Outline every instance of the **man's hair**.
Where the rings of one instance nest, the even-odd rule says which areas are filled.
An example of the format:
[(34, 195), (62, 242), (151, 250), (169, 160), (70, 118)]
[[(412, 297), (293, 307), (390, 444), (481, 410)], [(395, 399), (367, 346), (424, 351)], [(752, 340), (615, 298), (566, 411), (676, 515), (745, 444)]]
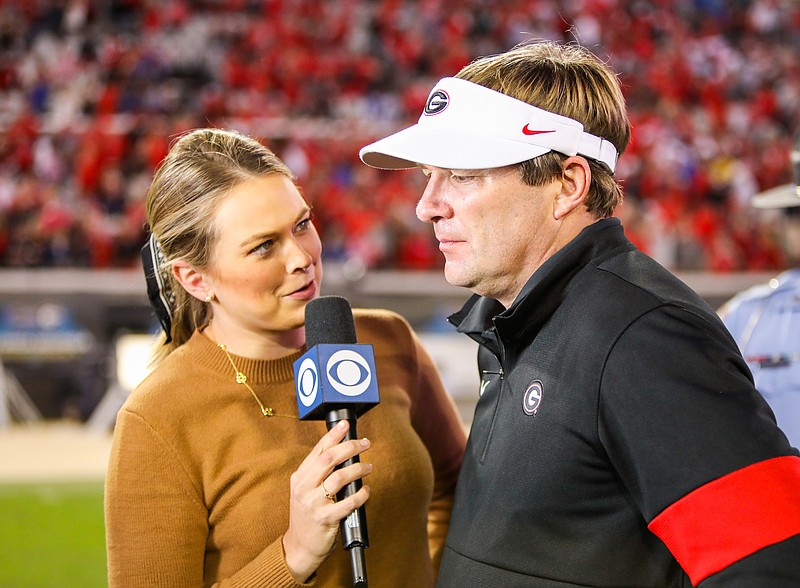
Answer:
[[(505, 53), (480, 58), (467, 65), (455, 76), (487, 87), (548, 111), (577, 120), (584, 125), (584, 131), (610, 141), (621, 156), (630, 141), (630, 126), (623, 96), (616, 74), (589, 50), (576, 44), (562, 44), (549, 41), (524, 42)], [(592, 172), (592, 180), (586, 202), (587, 210), (597, 218), (607, 218), (622, 201), (622, 190), (610, 171), (600, 162), (587, 158)], [(554, 151), (518, 164), (524, 182), (530, 185), (540, 185), (562, 176), (565, 156)]]
[[(294, 180), (289, 168), (269, 149), (254, 139), (234, 131), (206, 128), (189, 132), (176, 140), (157, 170), (147, 195), (147, 219), (150, 230), (160, 244), (167, 266), (180, 259), (201, 270), (210, 268), (214, 262), (212, 254), (217, 241), (217, 232), (214, 223), (216, 213), (233, 188), (246, 181), (277, 173)], [(166, 272), (175, 298), (172, 325), (172, 341), (161, 348), (156, 362), (187, 341), (195, 329), (208, 321), (208, 306), (187, 293), (170, 272)]]

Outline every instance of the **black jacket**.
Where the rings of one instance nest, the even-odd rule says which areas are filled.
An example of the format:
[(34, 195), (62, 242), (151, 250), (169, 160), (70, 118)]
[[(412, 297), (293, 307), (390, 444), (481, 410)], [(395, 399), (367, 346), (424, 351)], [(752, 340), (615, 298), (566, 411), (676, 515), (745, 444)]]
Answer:
[(705, 586), (800, 587), (800, 458), (777, 427), (733, 341), (714, 311), (691, 289), (628, 242), (617, 219), (605, 219), (589, 227), (536, 271), (509, 310), (490, 298), (474, 296), (450, 321), (480, 344), (481, 389), (459, 482), (438, 588), (690, 586), (689, 578)]

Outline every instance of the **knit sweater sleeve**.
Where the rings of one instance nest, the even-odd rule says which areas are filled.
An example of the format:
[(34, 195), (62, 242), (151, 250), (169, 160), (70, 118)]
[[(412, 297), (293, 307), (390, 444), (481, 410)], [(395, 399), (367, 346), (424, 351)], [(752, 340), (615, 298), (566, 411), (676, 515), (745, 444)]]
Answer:
[(285, 555), (283, 551), (281, 537), (270, 544), (258, 557), (232, 577), (214, 584), (212, 588), (293, 588), (313, 585), (313, 575), (310, 583), (297, 583), (290, 574), (285, 562)]
[[(200, 491), (193, 481), (188, 469), (170, 443), (139, 414), (124, 408), (118, 416), (106, 482), (105, 504), (106, 530), (109, 576), (109, 587), (181, 586), (198, 587), (204, 584), (204, 557), (208, 532), (208, 513), (203, 503)], [(247, 587), (290, 588), (307, 585), (295, 582), (288, 571), (282, 547), (282, 537), (270, 544), (252, 561), (231, 577), (213, 585), (220, 588), (243, 588)]]
[(411, 425), (426, 449), (433, 469), (434, 483), (428, 514), (427, 526), (429, 550), (434, 570), (438, 570), (441, 560), (453, 505), (456, 485), (466, 444), (465, 428), (451, 396), (445, 389), (433, 360), (406, 319), (392, 311), (371, 309), (357, 309), (356, 314), (360, 340), (376, 345), (376, 357), (383, 353), (395, 358), (390, 364), (395, 364), (401, 369), (395, 376), (408, 396)]
[(465, 428), (452, 398), (445, 389), (432, 359), (412, 330), (411, 335), (416, 368), (416, 384), (412, 401), (411, 415), (414, 428), (427, 448), (434, 468), (434, 488), (428, 518), (429, 547), (435, 570), (439, 568), (449, 525), (456, 484), (466, 444)]
[(197, 490), (192, 484), (184, 467), (164, 439), (137, 414), (123, 409), (118, 415), (106, 481), (105, 502), (106, 532), (110, 587), (121, 586), (127, 587), (161, 585), (199, 586), (203, 584), (203, 558), (207, 533), (206, 514)]

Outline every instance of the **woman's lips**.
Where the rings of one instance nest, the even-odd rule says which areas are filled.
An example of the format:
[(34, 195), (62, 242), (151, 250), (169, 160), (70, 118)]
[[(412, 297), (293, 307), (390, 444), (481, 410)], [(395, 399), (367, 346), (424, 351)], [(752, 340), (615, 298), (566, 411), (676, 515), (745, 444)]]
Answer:
[(305, 300), (313, 298), (316, 293), (317, 289), (316, 283), (312, 280), (308, 284), (286, 296), (292, 298), (298, 299)]

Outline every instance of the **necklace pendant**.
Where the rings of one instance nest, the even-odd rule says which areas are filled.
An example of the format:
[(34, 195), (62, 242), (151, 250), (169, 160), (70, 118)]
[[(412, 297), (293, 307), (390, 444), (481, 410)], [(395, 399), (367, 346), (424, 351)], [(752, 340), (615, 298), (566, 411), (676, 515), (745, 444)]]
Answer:
[(275, 415), (273, 409), (270, 407), (265, 407), (259, 399), (257, 394), (247, 382), (247, 375), (239, 371), (232, 357), (228, 351), (225, 345), (217, 343), (218, 347), (223, 351), (234, 370), (235, 374), (235, 380), (237, 384), (243, 384), (250, 392), (258, 404), (261, 410), (263, 416), (267, 417), (278, 416), (285, 416), (288, 418), (298, 418), (285, 415)]

